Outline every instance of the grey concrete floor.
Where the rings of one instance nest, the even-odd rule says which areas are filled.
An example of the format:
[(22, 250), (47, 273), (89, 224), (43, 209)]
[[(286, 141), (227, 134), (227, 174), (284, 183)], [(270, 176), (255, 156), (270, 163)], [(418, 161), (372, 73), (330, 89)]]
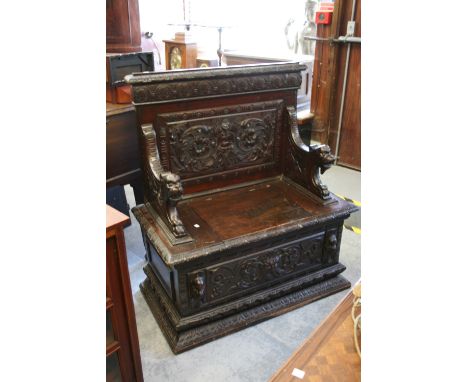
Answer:
[[(142, 268), (144, 264), (144, 249), (138, 224), (132, 214), (132, 225), (125, 229), (126, 246), (134, 301), (144, 378), (148, 382), (168, 381), (172, 382), (199, 381), (257, 382), (267, 381), (330, 312), (349, 291), (344, 291), (212, 342), (176, 356), (172, 353), (148, 307), (139, 289), (139, 284), (145, 277)], [(322, 178), (332, 192), (360, 201), (360, 173), (342, 167), (334, 166)], [(360, 235), (345, 229), (342, 238), (340, 260), (347, 268), (343, 275), (354, 285), (360, 278)], [(126, 186), (127, 200), (131, 207), (135, 205), (132, 189)]]
[[(333, 166), (321, 176), (323, 183), (327, 185), (330, 191), (340, 195), (361, 202), (361, 172), (338, 166)], [(361, 228), (361, 212), (359, 211), (351, 215), (352, 216), (344, 224), (360, 228)]]

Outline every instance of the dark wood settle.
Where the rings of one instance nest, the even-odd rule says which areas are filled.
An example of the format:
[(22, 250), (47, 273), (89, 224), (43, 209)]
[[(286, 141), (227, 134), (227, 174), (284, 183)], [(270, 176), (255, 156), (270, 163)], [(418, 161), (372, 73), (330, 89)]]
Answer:
[(297, 91), (301, 84), (301, 72), (306, 67), (296, 63), (282, 63), (185, 70), (167, 72), (132, 74), (125, 79), (133, 88), (133, 97), (139, 125), (145, 203), (134, 208), (134, 213), (142, 228), (147, 254), (146, 279), (140, 287), (173, 351), (177, 353), (349, 287), (349, 282), (339, 275), (345, 268), (338, 260), (343, 221), (357, 208), (334, 196), (320, 180), (320, 175), (330, 167), (335, 159), (326, 145), (305, 146), (299, 136), (296, 113)]

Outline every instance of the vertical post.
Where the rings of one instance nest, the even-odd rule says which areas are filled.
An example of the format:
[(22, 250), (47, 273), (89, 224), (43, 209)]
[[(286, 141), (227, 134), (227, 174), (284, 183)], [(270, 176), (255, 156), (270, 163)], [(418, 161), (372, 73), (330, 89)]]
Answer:
[(218, 37), (219, 41), (217, 53), (218, 57), (218, 66), (221, 66), (222, 62), (222, 53), (223, 55), (222, 48), (222, 31), (223, 27), (218, 27), (218, 32), (219, 36)]
[[(344, 72), (344, 77), (342, 87), (342, 93), (340, 103), (339, 116), (336, 141), (335, 147), (335, 151), (334, 155), (336, 156), (335, 164), (337, 163), (338, 159), (341, 132), (343, 117), (344, 105), (345, 101), (347, 84), (349, 63), (350, 57), (351, 43), (348, 43), (346, 57)], [(353, 0), (352, 9), (351, 21), (354, 21), (355, 17), (356, 0)]]
[(333, 107), (336, 95), (337, 71), (337, 48), (336, 44), (321, 39), (332, 39), (338, 37), (339, 30), (342, 16), (342, 11), (344, 0), (336, 0), (332, 17), (331, 25), (317, 25), (317, 35), (318, 39), (315, 46), (315, 56), (313, 74), (313, 79), (311, 93), (311, 111), (314, 115), (313, 127), (311, 133), (311, 138), (322, 143), (329, 143), (330, 123), (334, 113)]

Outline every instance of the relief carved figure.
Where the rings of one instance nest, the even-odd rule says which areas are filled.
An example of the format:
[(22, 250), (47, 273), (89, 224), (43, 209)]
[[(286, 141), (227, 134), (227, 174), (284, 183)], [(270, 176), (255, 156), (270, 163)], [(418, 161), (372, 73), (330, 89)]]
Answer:
[(176, 205), (181, 198), (183, 190), (179, 175), (170, 172), (164, 171), (160, 163), (159, 154), (156, 143), (156, 136), (152, 124), (141, 125), (143, 137), (146, 141), (145, 152), (147, 163), (144, 169), (145, 176), (147, 180), (146, 183), (150, 189), (150, 195), (149, 202), (162, 218), (175, 237), (180, 237), (187, 236), (187, 232), (182, 222), (179, 217)]
[(190, 284), (191, 284), (191, 292), (192, 300), (198, 301), (203, 303), (205, 300), (205, 292), (206, 286), (204, 274), (200, 272), (192, 276)]
[(309, 146), (304, 144), (300, 137), (297, 122), (297, 115), (295, 107), (289, 106), (287, 108), (290, 126), (289, 142), (290, 166), (288, 176), (290, 176), (300, 184), (307, 188), (322, 200), (326, 200), (331, 198), (329, 191), (326, 185), (321, 182), (320, 175), (331, 167), (337, 158), (331, 154), (331, 150), (328, 145), (320, 144)]
[(310, 151), (312, 160), (317, 164), (313, 170), (312, 183), (315, 189), (319, 191), (320, 195), (324, 198), (329, 197), (329, 191), (326, 185), (321, 182), (320, 176), (333, 165), (336, 158), (331, 153), (331, 148), (327, 145), (321, 145), (317, 144), (319, 145), (310, 146)]
[(339, 251), (338, 244), (337, 231), (334, 229), (328, 232), (325, 238), (324, 248), (323, 253), (323, 262), (327, 264), (334, 264), (338, 262), (338, 257)]
[(176, 205), (181, 198), (183, 190), (179, 175), (168, 172), (162, 172), (161, 177), (162, 182), (158, 197), (160, 204), (166, 208), (166, 214), (173, 232), (176, 237), (178, 237), (186, 235), (185, 227), (179, 217)]

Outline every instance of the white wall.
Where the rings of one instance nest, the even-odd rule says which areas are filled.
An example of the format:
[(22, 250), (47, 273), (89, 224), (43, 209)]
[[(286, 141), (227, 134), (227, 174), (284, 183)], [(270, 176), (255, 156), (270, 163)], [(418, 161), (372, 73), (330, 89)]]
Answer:
[[(193, 23), (205, 25), (220, 25), (233, 26), (223, 31), (223, 49), (240, 49), (260, 53), (280, 54), (288, 52), (284, 32), (284, 28), (290, 18), (294, 17), (298, 20), (302, 20), (304, 13), (304, 0), (275, 1), (269, 0), (192, 0), (190, 10), (186, 9)], [(157, 41), (173, 38), (175, 32), (183, 28), (167, 26), (168, 23), (177, 23), (183, 21), (183, 11), (182, 0), (139, 0), (141, 32), (150, 31), (154, 33), (153, 39)], [(218, 33), (216, 29), (194, 27), (193, 32), (198, 43), (199, 51), (215, 57), (218, 43)]]

